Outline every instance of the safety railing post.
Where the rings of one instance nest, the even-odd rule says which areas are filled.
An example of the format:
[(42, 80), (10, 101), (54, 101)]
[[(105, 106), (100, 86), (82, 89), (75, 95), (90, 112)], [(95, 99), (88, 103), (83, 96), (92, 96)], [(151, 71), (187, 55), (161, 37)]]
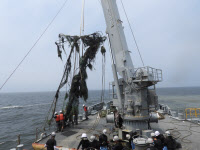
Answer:
[(19, 146), (21, 142), (20, 135), (20, 133), (18, 136), (18, 139), (17, 142)]
[(36, 142), (38, 138), (37, 128), (36, 129)]

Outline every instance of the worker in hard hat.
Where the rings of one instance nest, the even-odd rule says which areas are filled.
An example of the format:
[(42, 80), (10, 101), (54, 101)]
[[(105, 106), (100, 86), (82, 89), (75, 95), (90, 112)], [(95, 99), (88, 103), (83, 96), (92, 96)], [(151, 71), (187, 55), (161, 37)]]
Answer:
[(107, 134), (106, 136), (107, 131), (105, 128), (102, 133), (99, 137), (99, 141), (101, 149), (102, 148), (106, 148), (108, 145), (108, 141)]
[(157, 139), (158, 135), (160, 135), (159, 131), (157, 131), (156, 130), (155, 135), (153, 138), (154, 143), (154, 147), (158, 149), (159, 150), (163, 150), (164, 145), (163, 145), (162, 141), (158, 138)]
[(165, 138), (163, 134), (162, 135), (159, 131), (155, 131), (155, 135), (157, 139), (160, 139), (163, 144), (164, 142)]
[(154, 142), (152, 138), (148, 138), (147, 141), (147, 142), (149, 145), (146, 150), (159, 150), (155, 147), (154, 146)]
[(169, 131), (166, 131), (165, 133), (166, 137), (164, 142), (164, 146), (166, 146), (168, 150), (175, 150), (177, 146), (177, 143), (175, 139), (174, 139)]
[(54, 150), (55, 147), (56, 149), (56, 143), (55, 136), (56, 136), (55, 132), (52, 132), (51, 134), (51, 138), (46, 142), (45, 146), (47, 149), (48, 150)]
[(55, 112), (54, 117), (56, 122), (57, 130), (56, 132), (59, 132), (60, 130), (60, 114), (59, 116), (57, 112)]
[(60, 116), (59, 114), (60, 118), (60, 124), (61, 132), (63, 132), (65, 124), (65, 120), (64, 115), (62, 111), (60, 111)]
[(82, 149), (82, 150), (86, 149), (90, 147), (90, 143), (87, 137), (87, 134), (85, 133), (83, 133), (81, 137), (81, 140), (77, 148), (78, 149), (79, 149), (81, 145)]
[(83, 108), (85, 113), (85, 117), (87, 121), (89, 119), (88, 116), (88, 110), (87, 105), (86, 107), (84, 103), (83, 106)]
[(97, 138), (93, 135), (90, 137), (90, 147), (93, 149), (100, 149), (99, 141), (95, 139)]
[(112, 150), (122, 150), (124, 148), (118, 136), (114, 136), (113, 139), (113, 140), (115, 143), (115, 144), (112, 148)]
[(119, 114), (118, 117), (118, 125), (120, 129), (123, 127), (123, 117), (122, 119), (121, 114)]
[(135, 144), (133, 143), (133, 139), (130, 134), (126, 134), (126, 139), (128, 140), (127, 147), (133, 150), (135, 149)]

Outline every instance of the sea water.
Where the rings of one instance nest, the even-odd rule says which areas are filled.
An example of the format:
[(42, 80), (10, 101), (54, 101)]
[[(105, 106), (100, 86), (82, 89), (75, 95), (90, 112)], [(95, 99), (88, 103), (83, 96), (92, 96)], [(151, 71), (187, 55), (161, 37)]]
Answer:
[[(0, 93), (0, 112), (1, 116), (0, 125), (0, 150), (8, 150), (17, 146), (17, 135), (21, 134), (21, 143), (26, 145), (25, 149), (26, 148), (30, 148), (32, 143), (35, 139), (35, 133), (36, 128), (41, 127), (44, 122), (45, 117), (50, 107), (54, 97), (55, 92), (39, 92), (35, 93)], [(159, 97), (159, 102), (168, 105), (173, 109), (188, 107), (200, 107), (200, 87), (188, 87), (186, 88), (163, 88), (157, 89), (157, 93)], [(101, 102), (101, 91), (89, 91), (89, 97), (86, 104), (88, 105), (96, 104), (97, 102)], [(59, 97), (57, 109), (56, 111), (60, 111), (65, 103), (63, 101), (65, 93), (61, 92)], [(109, 92), (110, 91), (106, 91), (105, 94), (104, 99), (108, 101), (110, 97)], [(81, 114), (83, 112), (82, 108), (83, 100), (80, 100), (80, 105), (79, 109)]]

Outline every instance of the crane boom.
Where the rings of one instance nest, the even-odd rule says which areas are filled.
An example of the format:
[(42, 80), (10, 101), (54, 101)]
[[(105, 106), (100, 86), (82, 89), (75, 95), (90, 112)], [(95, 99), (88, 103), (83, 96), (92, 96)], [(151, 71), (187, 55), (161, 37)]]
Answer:
[(114, 62), (116, 65), (116, 70), (122, 78), (126, 81), (128, 81), (128, 79), (133, 77), (134, 69), (134, 68), (131, 57), (130, 56), (126, 40), (123, 29), (122, 22), (120, 18), (115, 0), (102, 0), (102, 3), (104, 14), (106, 21), (107, 29), (106, 33), (108, 34), (111, 45), (112, 52), (114, 57)]
[[(132, 130), (139, 129), (144, 130), (148, 129), (152, 118), (151, 111), (157, 110), (158, 104), (155, 86), (156, 83), (162, 81), (162, 70), (149, 67), (143, 67), (135, 69), (132, 62), (128, 48), (125, 36), (123, 29), (122, 22), (120, 18), (117, 6), (116, 0), (101, 0), (102, 5), (105, 19), (107, 27), (106, 32), (108, 35), (110, 43), (112, 59), (112, 66), (114, 81), (112, 84), (113, 90), (113, 105), (119, 108), (118, 110), (123, 114), (124, 120), (124, 124), (128, 130)], [(154, 88), (149, 89), (150, 86)], [(116, 88), (116, 94), (114, 93)], [(155, 117), (153, 120), (157, 120)], [(121, 77), (119, 79), (118, 75)], [(150, 109), (153, 108), (154, 110)]]

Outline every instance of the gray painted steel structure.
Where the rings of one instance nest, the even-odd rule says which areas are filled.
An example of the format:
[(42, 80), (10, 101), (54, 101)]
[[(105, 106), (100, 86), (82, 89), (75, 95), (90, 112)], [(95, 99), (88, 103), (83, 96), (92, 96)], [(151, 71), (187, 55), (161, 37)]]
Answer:
[[(139, 129), (144, 130), (148, 129), (148, 123), (150, 119), (149, 115), (150, 109), (149, 109), (152, 104), (155, 110), (157, 106), (157, 98), (154, 85), (158, 82), (162, 80), (162, 71), (160, 70), (149, 67), (145, 67), (134, 69), (132, 61), (128, 48), (125, 36), (123, 29), (122, 22), (120, 18), (116, 2), (116, 0), (101, 0), (102, 5), (107, 27), (106, 32), (109, 38), (111, 50), (111, 54), (113, 59), (112, 66), (114, 81), (113, 87), (117, 88), (116, 89), (118, 102), (113, 102), (115, 106), (117, 106), (124, 117), (124, 124), (128, 130), (132, 130)], [(154, 89), (149, 90), (148, 86), (154, 86)], [(122, 79), (119, 80), (118, 74)]]

